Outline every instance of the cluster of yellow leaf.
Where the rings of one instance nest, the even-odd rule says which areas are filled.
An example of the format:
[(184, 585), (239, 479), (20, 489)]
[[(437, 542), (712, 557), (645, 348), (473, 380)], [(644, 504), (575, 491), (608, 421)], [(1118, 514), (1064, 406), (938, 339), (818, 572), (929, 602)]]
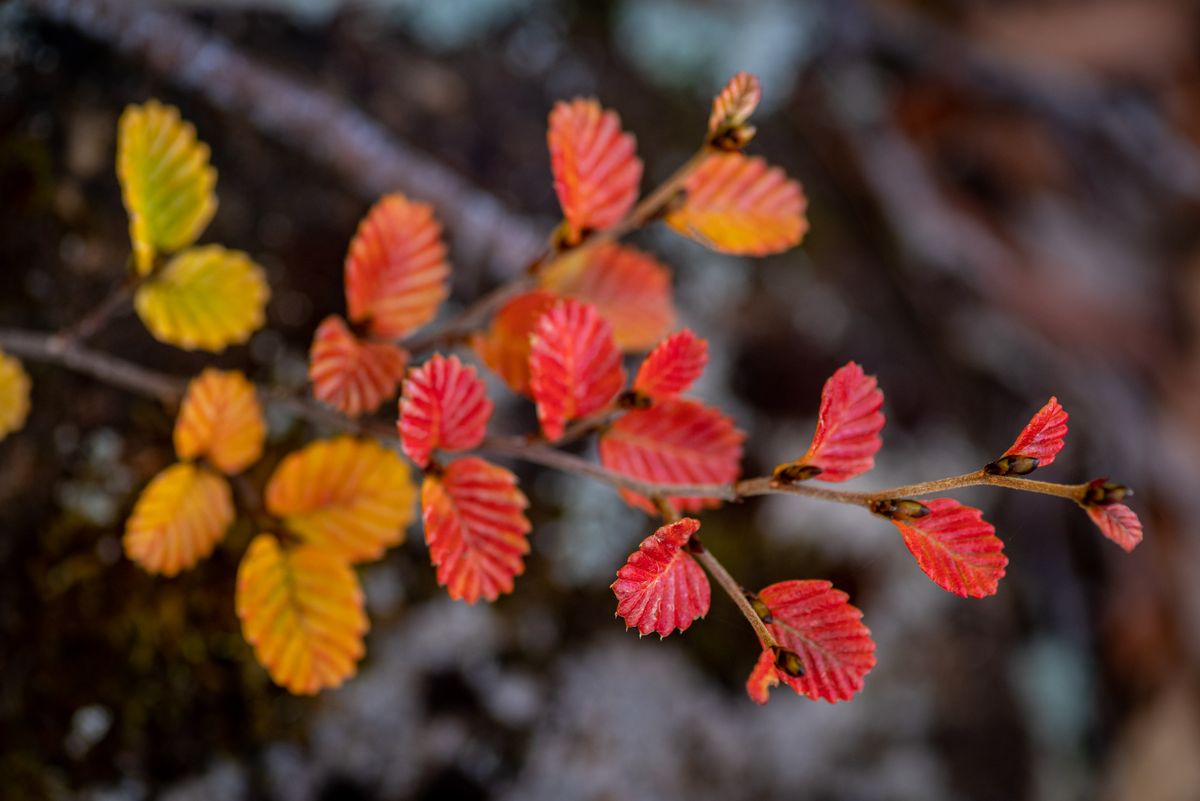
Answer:
[(30, 381), (20, 361), (0, 351), (0, 440), (23, 426), (29, 411), (30, 403)]
[(177, 109), (152, 100), (142, 105), (130, 105), (121, 116), (118, 135), (117, 171), (129, 217), (135, 269), (141, 280), (135, 299), (135, 309), (155, 339), (183, 348), (219, 352), (229, 345), (244, 343), (264, 322), (264, 309), (270, 294), (262, 269), (245, 254), (217, 246), (191, 247), (212, 218), (218, 203), (215, 195), (216, 171), (209, 163), (209, 148), (197, 139), (194, 126), (182, 120)]

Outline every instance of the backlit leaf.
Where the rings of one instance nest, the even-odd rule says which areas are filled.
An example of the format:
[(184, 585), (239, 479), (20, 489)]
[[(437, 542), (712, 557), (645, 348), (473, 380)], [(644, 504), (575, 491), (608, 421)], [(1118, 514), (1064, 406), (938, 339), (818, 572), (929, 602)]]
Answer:
[(169, 254), (191, 245), (208, 225), (218, 205), (215, 194), (216, 172), (209, 164), (209, 147), (196, 139), (195, 127), (181, 119), (177, 108), (151, 100), (143, 105), (129, 105), (121, 115), (118, 134), (117, 170), (125, 205), (130, 217), (130, 232), (138, 274), (146, 275), (152, 270), (156, 253)]
[(395, 452), (375, 442), (344, 436), (333, 439), (316, 441), (287, 456), (277, 467), (266, 488), (266, 510), (285, 521), (287, 528), (311, 544), (333, 552), (352, 562), (368, 561), (380, 557), (386, 549), (403, 541), (406, 527), (413, 518), (415, 494), (409, 467)]
[(270, 294), (262, 269), (243, 253), (210, 245), (186, 250), (175, 257), (138, 289), (134, 301), (137, 312), (153, 336), (160, 341), (188, 350), (197, 349), (220, 352), (230, 345), (243, 343), (264, 324), (264, 309)]
[(740, 72), (734, 75), (713, 101), (708, 127), (710, 135), (746, 123), (761, 100), (761, 84), (756, 76), (746, 72)]
[(762, 706), (769, 700), (769, 690), (778, 685), (779, 681), (776, 665), (777, 655), (772, 649), (763, 649), (746, 683), (747, 692), (751, 699)]
[(710, 603), (710, 586), (704, 571), (686, 549), (689, 539), (700, 527), (699, 520), (685, 518), (662, 527), (645, 539), (617, 572), (617, 579), (611, 586), (618, 600), (617, 615), (625, 620), (627, 628), (636, 627), (642, 636), (656, 632), (663, 638), (676, 629), (682, 632), (690, 626), (693, 620), (707, 614)]
[(807, 229), (806, 200), (798, 183), (788, 178), (779, 167), (769, 167), (761, 157), (748, 157), (738, 153), (719, 153), (709, 157), (686, 181), (684, 202), (666, 216), (666, 222), (677, 231), (717, 251), (733, 254), (759, 256), (781, 252), (799, 244)]
[(1065, 444), (1068, 415), (1058, 401), (1056, 397), (1052, 397), (1033, 417), (1002, 457), (1026, 457), (1036, 460), (1035, 466), (1043, 467), (1052, 463)]
[(852, 361), (834, 372), (823, 387), (816, 430), (808, 450), (801, 459), (776, 468), (776, 478), (815, 477), (824, 481), (841, 482), (873, 469), (875, 455), (883, 445), (880, 433), (886, 420), (882, 412), (883, 395), (874, 376), (865, 375), (861, 367)]
[(403, 378), (408, 359), (407, 351), (389, 342), (375, 342), (357, 339), (339, 315), (331, 315), (324, 320), (316, 331), (310, 353), (309, 373), (315, 397), (353, 418), (377, 409), (384, 400), (392, 397)]
[(538, 418), (545, 436), (553, 442), (561, 437), (566, 423), (600, 410), (612, 401), (624, 385), (625, 375), (620, 353), (613, 340), (611, 327), (591, 305), (568, 299), (559, 302), (538, 321), (532, 340), (530, 359), (530, 389), (536, 403)]
[(982, 518), (982, 512), (951, 499), (941, 498), (922, 503), (927, 512), (914, 516), (897, 515), (889, 518), (899, 529), (907, 546), (923, 572), (942, 588), (961, 597), (985, 597), (996, 594), (999, 581), (1003, 578), (1008, 561), (1003, 552), (1003, 543), (995, 534), (993, 526)]
[(240, 472), (261, 458), (266, 431), (262, 410), (253, 385), (239, 371), (226, 372), (208, 368), (189, 383), (174, 429), (174, 444), (177, 455), (182, 459), (208, 458), (219, 470), (230, 475)]
[(126, 555), (149, 572), (172, 576), (191, 567), (210, 554), (235, 517), (230, 487), (223, 477), (201, 466), (184, 462), (172, 465), (155, 476), (142, 492), (127, 523), (123, 543)]
[(357, 663), (364, 654), (364, 636), (369, 626), (363, 604), (363, 593), (352, 567), (335, 554), (309, 544), (283, 548), (273, 535), (261, 534), (252, 541), (240, 565), (237, 577), (236, 606), (245, 639), (253, 646), (256, 658), (267, 670), (274, 682), (295, 694), (309, 695), (340, 685), (357, 671)]
[(641, 364), (633, 385), (633, 389), (655, 399), (663, 399), (683, 393), (700, 377), (708, 361), (708, 346), (705, 340), (695, 336), (690, 330), (686, 329), (672, 335), (658, 345)]
[(643, 165), (637, 157), (634, 136), (622, 132), (619, 116), (614, 112), (605, 110), (593, 99), (577, 98), (569, 102), (558, 102), (550, 113), (547, 137), (555, 188), (568, 226), (568, 241), (575, 243), (585, 231), (608, 229), (623, 217), (636, 202)]
[(31, 383), (28, 376), (19, 360), (0, 351), (0, 440), (22, 427), (26, 420), (30, 407), (30, 399)]
[(422, 468), (428, 465), (432, 451), (438, 449), (451, 451), (472, 449), (482, 441), (494, 406), (487, 396), (484, 384), (473, 367), (463, 365), (457, 356), (446, 357), (436, 353), (429, 361), (411, 372), (405, 384), (399, 406), (398, 428), (404, 452)]
[(1084, 507), (1089, 517), (1098, 527), (1103, 535), (1127, 552), (1131, 551), (1142, 541), (1143, 535), (1142, 525), (1135, 512), (1126, 505), (1115, 503), (1104, 505), (1089, 505)]
[(494, 316), (486, 333), (478, 335), (473, 339), (473, 346), (477, 354), (489, 368), (498, 374), (514, 392), (529, 395), (529, 358), (532, 334), (541, 316), (553, 306), (558, 299), (553, 293), (543, 290), (535, 290), (520, 295), (507, 302)]
[(345, 265), (345, 286), (350, 321), (367, 324), (373, 334), (385, 337), (402, 337), (434, 319), (439, 307), (448, 295), (449, 267), (440, 227), (429, 205), (411, 201), (398, 193), (380, 199), (362, 221), (350, 246)]
[(528, 534), (531, 525), (523, 512), (529, 503), (517, 486), (517, 478), (507, 470), (474, 456), (452, 461), (442, 474), (427, 473), (422, 486), (422, 505), (426, 540), (439, 584), (445, 586), (451, 598), (474, 603), (480, 598), (493, 602), (500, 594), (512, 592), (515, 577), (524, 572), (523, 556), (529, 551)]

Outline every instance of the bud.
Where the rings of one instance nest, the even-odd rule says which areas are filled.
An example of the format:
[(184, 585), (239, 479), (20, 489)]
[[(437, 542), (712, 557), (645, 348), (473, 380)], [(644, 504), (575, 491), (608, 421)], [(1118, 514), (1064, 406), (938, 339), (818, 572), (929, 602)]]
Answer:
[(714, 148), (725, 151), (734, 152), (742, 150), (753, 138), (756, 133), (756, 127), (742, 123), (720, 128), (709, 137), (709, 144)]
[(631, 389), (622, 392), (617, 399), (616, 404), (620, 409), (627, 410), (645, 410), (650, 408), (653, 404), (653, 400), (650, 396), (636, 390)]
[(771, 623), (773, 620), (773, 616), (769, 608), (755, 593), (748, 592), (744, 595), (750, 603), (756, 614), (764, 623)]
[(919, 518), (930, 514), (929, 508), (920, 502), (909, 499), (885, 499), (871, 502), (870, 508), (873, 513), (890, 519), (898, 519), (902, 520)]
[(1132, 490), (1123, 485), (1109, 481), (1105, 478), (1090, 481), (1085, 490), (1081, 503), (1086, 506), (1104, 506), (1122, 502), (1126, 497), (1132, 494)]
[(774, 480), (783, 484), (791, 484), (796, 483), (814, 478), (822, 472), (821, 468), (814, 465), (810, 465), (799, 462), (791, 462), (776, 466), (772, 475)]
[(798, 678), (804, 676), (804, 670), (801, 658), (796, 653), (780, 648), (777, 654), (776, 661), (776, 667), (788, 674), (790, 676)]
[(1038, 467), (1039, 461), (1036, 457), (1015, 455), (1011, 456), (1005, 456), (985, 466), (984, 470), (987, 474), (1000, 476), (1013, 475), (1019, 476), (1029, 474)]

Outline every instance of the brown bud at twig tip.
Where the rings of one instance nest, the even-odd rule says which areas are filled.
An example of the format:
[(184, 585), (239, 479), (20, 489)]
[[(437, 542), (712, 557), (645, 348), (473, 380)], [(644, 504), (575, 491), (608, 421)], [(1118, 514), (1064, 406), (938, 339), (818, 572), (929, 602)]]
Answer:
[(776, 667), (782, 670), (790, 676), (798, 678), (804, 676), (804, 671), (803, 664), (799, 656), (794, 652), (779, 648), (776, 659)]
[(791, 462), (776, 466), (772, 475), (774, 480), (783, 484), (793, 484), (813, 478), (822, 472), (821, 468), (813, 465), (809, 465), (798, 462)]
[(617, 407), (624, 410), (643, 410), (648, 409), (653, 405), (653, 400), (650, 396), (636, 390), (626, 390), (619, 395), (616, 402)]
[(717, 130), (709, 139), (709, 144), (714, 148), (726, 151), (740, 151), (752, 140), (756, 133), (755, 126), (742, 123)]
[(1102, 478), (1091, 481), (1087, 486), (1081, 501), (1082, 505), (1102, 506), (1120, 503), (1128, 496), (1133, 494), (1129, 487)]
[(885, 499), (871, 502), (870, 509), (873, 513), (890, 519), (913, 519), (923, 517), (931, 513), (929, 508), (917, 501), (909, 499)]
[(1014, 455), (1003, 457), (985, 466), (984, 470), (987, 474), (1000, 476), (1013, 475), (1021, 476), (1029, 474), (1039, 466), (1039, 460), (1034, 457)]
[(773, 616), (768, 606), (754, 593), (746, 591), (745, 596), (750, 603), (756, 614), (764, 623), (771, 623), (773, 620)]

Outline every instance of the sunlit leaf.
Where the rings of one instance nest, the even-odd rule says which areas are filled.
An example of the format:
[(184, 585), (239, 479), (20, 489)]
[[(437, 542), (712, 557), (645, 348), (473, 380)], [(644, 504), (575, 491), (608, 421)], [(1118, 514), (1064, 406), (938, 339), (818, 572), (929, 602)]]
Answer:
[(648, 355), (639, 368), (632, 388), (638, 392), (655, 399), (663, 399), (683, 393), (700, 377), (708, 361), (708, 346), (706, 341), (696, 336), (689, 329), (684, 329), (663, 341)]
[(152, 335), (160, 341), (188, 350), (197, 349), (220, 352), (230, 345), (243, 343), (264, 324), (264, 309), (270, 294), (262, 269), (243, 253), (210, 245), (186, 250), (175, 257), (138, 289), (135, 298), (135, 308)]
[(407, 351), (389, 342), (375, 342), (357, 339), (339, 315), (331, 315), (322, 322), (316, 331), (310, 353), (309, 373), (315, 397), (353, 418), (377, 409), (384, 400), (392, 397), (403, 378), (408, 359)]
[(714, 134), (746, 123), (756, 108), (761, 98), (761, 86), (757, 76), (746, 72), (737, 72), (713, 100), (708, 126), (709, 133)]
[(234, 519), (234, 511), (230, 487), (223, 477), (203, 467), (185, 462), (172, 465), (158, 474), (142, 492), (127, 523), (123, 542), (126, 555), (149, 572), (172, 576), (191, 567), (210, 554)]
[(266, 488), (266, 507), (271, 514), (283, 519), (288, 529), (307, 542), (333, 552), (352, 562), (368, 561), (380, 557), (386, 549), (403, 541), (406, 527), (413, 518), (416, 491), (411, 478), (409, 466), (393, 451), (375, 442), (346, 437), (314, 442), (286, 457), (277, 467)]
[(1038, 411), (1020, 433), (1010, 448), (997, 460), (986, 467), (988, 473), (1025, 475), (1038, 467), (1043, 467), (1052, 463), (1065, 444), (1068, 415), (1054, 396)]
[(193, 243), (211, 220), (218, 204), (215, 194), (216, 172), (209, 164), (209, 147), (196, 139), (195, 127), (181, 119), (176, 108), (151, 100), (143, 105), (129, 105), (121, 116), (118, 134), (117, 170), (125, 205), (130, 217), (130, 232), (138, 274), (145, 275), (151, 271), (156, 253), (170, 254)]
[(815, 477), (824, 481), (841, 482), (873, 469), (875, 455), (882, 446), (881, 432), (886, 420), (881, 411), (883, 395), (874, 376), (866, 375), (858, 364), (850, 361), (827, 379), (822, 392), (816, 431), (806, 454), (797, 461), (776, 467), (775, 478), (789, 481)]
[(451, 598), (474, 603), (481, 598), (493, 602), (500, 594), (512, 592), (515, 577), (524, 572), (523, 556), (529, 551), (528, 534), (531, 525), (523, 512), (529, 502), (518, 488), (516, 477), (507, 470), (474, 456), (452, 461), (441, 474), (427, 473), (422, 486), (422, 505), (426, 540), (439, 584), (445, 586)]
[(1124, 504), (1113, 503), (1104, 505), (1088, 505), (1084, 507), (1089, 517), (1097, 526), (1103, 535), (1127, 552), (1131, 552), (1143, 539), (1143, 528), (1135, 512)]
[(22, 427), (26, 420), (30, 407), (31, 382), (20, 361), (0, 351), (0, 440)]
[(518, 393), (529, 395), (529, 359), (532, 333), (542, 315), (552, 307), (557, 300), (557, 296), (546, 290), (535, 290), (520, 295), (507, 302), (494, 316), (486, 332), (475, 337), (472, 342), (477, 354), (489, 368), (499, 375), (512, 390)]
[(400, 413), (397, 425), (404, 452), (421, 467), (427, 466), (432, 452), (438, 449), (449, 451), (466, 450), (476, 447), (483, 439), (493, 408), (492, 402), (487, 398), (485, 386), (473, 367), (463, 365), (457, 356), (446, 357), (436, 353), (430, 360), (411, 372), (405, 383), (399, 406)]
[(941, 498), (914, 504), (917, 514), (909, 515), (898, 513), (888, 516), (900, 531), (907, 546), (923, 572), (940, 587), (961, 597), (985, 597), (996, 594), (999, 581), (1003, 578), (1008, 561), (1003, 552), (1003, 543), (995, 534), (993, 526), (982, 518), (982, 512), (951, 499)]
[(363, 605), (363, 593), (352, 567), (335, 553), (310, 545), (283, 548), (273, 535), (261, 534), (252, 541), (240, 565), (237, 577), (236, 606), (245, 639), (253, 646), (256, 658), (267, 670), (274, 682), (295, 694), (313, 694), (340, 685), (357, 671), (357, 663), (364, 654), (364, 636), (369, 626)]
[(238, 371), (227, 372), (208, 368), (189, 383), (174, 429), (174, 443), (177, 455), (182, 459), (206, 458), (222, 472), (231, 475), (241, 472), (259, 459), (262, 453), (266, 430), (261, 407), (253, 385)]
[(688, 628), (694, 620), (707, 614), (710, 603), (710, 587), (704, 571), (687, 550), (688, 539), (700, 528), (699, 520), (685, 518), (662, 527), (645, 539), (617, 572), (617, 579), (611, 586), (618, 600), (617, 615), (624, 619), (627, 627), (635, 627), (643, 636), (655, 631), (663, 638), (676, 629), (682, 632)]
[(746, 683), (746, 690), (751, 699), (761, 705), (766, 704), (769, 699), (769, 691), (780, 683), (776, 667), (777, 655), (772, 649), (763, 649)]

